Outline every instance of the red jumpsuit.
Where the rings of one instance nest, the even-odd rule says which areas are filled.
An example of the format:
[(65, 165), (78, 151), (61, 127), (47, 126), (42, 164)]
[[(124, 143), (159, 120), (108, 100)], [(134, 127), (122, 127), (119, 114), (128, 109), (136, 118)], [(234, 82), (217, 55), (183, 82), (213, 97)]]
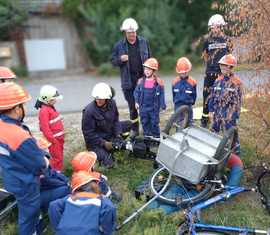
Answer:
[(40, 129), (43, 134), (51, 144), (50, 148), (49, 146), (49, 151), (51, 155), (50, 164), (50, 166), (54, 169), (58, 171), (62, 171), (63, 163), (63, 157), (64, 135), (64, 130), (62, 118), (60, 116), (53, 106), (42, 104), (42, 105), (39, 112), (39, 121)]

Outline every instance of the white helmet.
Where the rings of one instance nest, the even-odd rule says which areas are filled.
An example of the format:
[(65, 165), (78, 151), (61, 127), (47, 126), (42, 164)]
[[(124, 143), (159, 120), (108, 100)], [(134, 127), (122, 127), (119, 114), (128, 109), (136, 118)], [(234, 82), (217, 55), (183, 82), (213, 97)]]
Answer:
[(112, 93), (111, 88), (108, 84), (104, 83), (99, 83), (95, 85), (92, 91), (92, 97), (96, 99), (111, 99), (112, 97)]
[(132, 18), (126, 18), (123, 22), (120, 28), (121, 31), (130, 32), (136, 32), (138, 29), (138, 25), (136, 21)]
[(214, 14), (216, 15), (211, 16), (208, 22), (208, 27), (217, 26), (223, 26), (227, 24), (224, 19), (222, 15), (218, 14)]
[(53, 86), (49, 85), (45, 85), (41, 87), (40, 92), (39, 101), (40, 101), (44, 103), (48, 104), (50, 100), (57, 99), (63, 99), (63, 96), (59, 94), (58, 90)]

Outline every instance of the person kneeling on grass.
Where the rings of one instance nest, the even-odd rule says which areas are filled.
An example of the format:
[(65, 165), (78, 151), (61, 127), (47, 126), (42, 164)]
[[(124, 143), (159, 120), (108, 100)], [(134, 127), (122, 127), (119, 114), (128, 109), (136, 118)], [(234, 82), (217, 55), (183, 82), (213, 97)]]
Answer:
[(93, 151), (97, 154), (97, 158), (98, 162), (108, 168), (114, 167), (113, 149), (112, 140), (119, 137), (124, 133), (129, 131), (131, 125), (131, 121), (119, 121), (119, 114), (117, 106), (115, 101), (113, 98), (114, 93), (112, 88), (108, 84), (104, 83), (97, 83), (93, 88), (92, 93), (92, 97), (95, 99), (91, 102), (84, 108), (82, 116), (82, 130), (87, 150)]
[(116, 209), (112, 202), (107, 198), (102, 196), (98, 186), (99, 178), (97, 178), (95, 174), (85, 171), (80, 171), (73, 174), (71, 180), (72, 194), (64, 198), (56, 200), (50, 203), (49, 212), (49, 216), (52, 227), (56, 235), (97, 235), (111, 235), (115, 229), (116, 223)]

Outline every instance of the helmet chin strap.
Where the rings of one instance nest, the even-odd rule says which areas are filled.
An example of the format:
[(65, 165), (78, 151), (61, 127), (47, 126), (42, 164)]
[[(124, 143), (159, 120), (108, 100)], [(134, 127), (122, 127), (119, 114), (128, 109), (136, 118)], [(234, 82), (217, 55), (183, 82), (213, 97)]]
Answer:
[(23, 122), (25, 117), (25, 111), (23, 105), (24, 104), (20, 104), (19, 106), (22, 110), (22, 115), (19, 119), (20, 122)]

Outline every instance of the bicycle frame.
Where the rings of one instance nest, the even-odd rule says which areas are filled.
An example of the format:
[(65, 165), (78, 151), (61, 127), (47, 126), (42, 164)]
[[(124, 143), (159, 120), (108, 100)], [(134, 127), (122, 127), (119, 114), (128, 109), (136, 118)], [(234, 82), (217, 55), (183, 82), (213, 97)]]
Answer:
[(237, 232), (242, 235), (247, 234), (270, 234), (269, 231), (255, 229), (255, 228), (240, 227), (222, 226), (210, 224), (197, 223), (196, 220), (196, 216), (199, 212), (199, 211), (208, 207), (218, 202), (227, 200), (231, 197), (244, 192), (255, 191), (255, 189), (253, 188), (237, 187), (225, 187), (226, 191), (216, 196), (198, 204), (194, 206), (190, 209), (188, 211), (186, 214), (186, 219), (189, 231), (189, 234), (196, 235), (196, 230), (203, 230), (219, 232), (232, 232), (237, 233)]

